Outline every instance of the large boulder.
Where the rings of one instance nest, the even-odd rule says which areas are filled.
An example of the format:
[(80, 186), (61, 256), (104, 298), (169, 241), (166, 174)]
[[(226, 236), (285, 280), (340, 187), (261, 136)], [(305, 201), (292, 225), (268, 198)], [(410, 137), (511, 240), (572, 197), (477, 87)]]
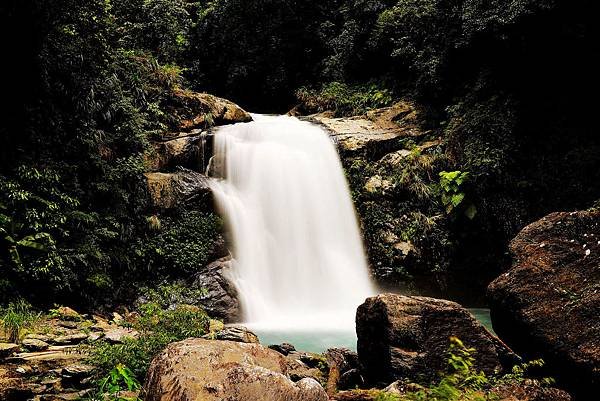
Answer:
[(212, 263), (193, 277), (190, 286), (192, 288), (203, 289), (203, 294), (194, 303), (202, 307), (212, 317), (228, 322), (237, 322), (241, 317), (241, 311), (236, 288), (230, 279), (231, 263), (231, 258), (227, 257), (218, 260)]
[(582, 211), (567, 213), (553, 213), (526, 227), (512, 240), (510, 247), (514, 260), (513, 267), (490, 284), (488, 292), (494, 329), (506, 342), (529, 358), (543, 357), (555, 376), (573, 389), (584, 393), (598, 388), (600, 380), (600, 211)]
[(294, 384), (286, 375), (286, 364), (282, 355), (261, 345), (235, 342), (199, 339), (190, 339), (171, 344), (152, 361), (143, 390), (145, 401), (175, 401), (188, 400), (219, 401), (223, 400), (234, 401), (327, 401), (327, 396), (321, 385), (312, 379), (304, 379)]
[(202, 174), (188, 169), (181, 168), (173, 173), (166, 173), (154, 172), (145, 174), (147, 182), (149, 195), (153, 206), (157, 209), (170, 209), (182, 204), (193, 202), (197, 205), (212, 204), (212, 194), (208, 183), (208, 179)]
[(205, 93), (198, 93), (186, 90), (179, 90), (174, 92), (174, 97), (171, 101), (170, 108), (170, 112), (179, 122), (179, 129), (183, 131), (188, 131), (194, 129), (205, 129), (214, 126), (253, 121), (251, 115), (234, 103), (228, 100)]
[(455, 336), (462, 340), (464, 344), (477, 350), (475, 367), (487, 373), (498, 372), (518, 359), (505, 345), (487, 330), (465, 309), (458, 304), (450, 301), (424, 297), (404, 296), (393, 294), (382, 294), (368, 299), (357, 310), (356, 321), (358, 356), (365, 379), (371, 384), (388, 384), (396, 380), (406, 378), (425, 383), (431, 382), (438, 377), (437, 373), (444, 370), (447, 364), (447, 352), (450, 337)]

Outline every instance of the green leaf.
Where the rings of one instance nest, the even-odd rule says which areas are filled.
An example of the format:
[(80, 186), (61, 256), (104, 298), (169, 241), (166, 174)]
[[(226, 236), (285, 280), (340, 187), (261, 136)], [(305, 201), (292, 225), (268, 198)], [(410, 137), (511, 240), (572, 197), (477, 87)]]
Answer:
[(44, 244), (30, 240), (26, 239), (23, 239), (17, 242), (18, 246), (34, 249), (39, 251), (43, 251), (47, 250), (46, 246)]
[(464, 199), (465, 195), (464, 193), (456, 193), (458, 194), (454, 194), (451, 198), (451, 204), (454, 206), (452, 207), (457, 207)]

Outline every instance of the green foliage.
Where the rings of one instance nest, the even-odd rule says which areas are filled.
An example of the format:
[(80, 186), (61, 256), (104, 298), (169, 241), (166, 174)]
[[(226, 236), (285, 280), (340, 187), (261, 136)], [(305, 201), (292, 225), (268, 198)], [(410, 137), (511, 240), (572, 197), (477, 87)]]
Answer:
[(78, 200), (62, 191), (59, 173), (49, 169), (40, 170), (25, 166), (19, 166), (14, 172), (14, 176), (10, 178), (0, 175), (0, 239), (2, 243), (0, 266), (3, 267), (5, 277), (14, 280), (26, 280), (30, 279), (51, 281), (58, 286), (66, 286), (65, 279), (68, 275), (63, 258), (56, 244), (56, 240), (66, 240), (70, 235), (67, 226), (69, 220), (77, 217), (76, 208), (80, 205)]
[(179, 305), (173, 310), (164, 310), (157, 304), (144, 304), (140, 309), (140, 317), (132, 326), (141, 334), (135, 339), (125, 339), (123, 344), (111, 344), (105, 341), (99, 341), (83, 347), (81, 351), (89, 354), (89, 362), (99, 368), (100, 375), (104, 375), (120, 364), (129, 367), (138, 381), (143, 380), (152, 359), (170, 343), (190, 337), (199, 337), (207, 333), (209, 325), (209, 318), (203, 311), (191, 306)]
[(218, 235), (222, 227), (221, 219), (213, 213), (207, 213), (196, 211), (184, 211), (176, 218), (163, 218), (160, 231), (140, 244), (138, 252), (145, 264), (156, 273), (160, 272), (168, 274), (189, 273), (197, 270), (199, 266), (204, 266), (214, 256)]
[(217, 0), (201, 4), (191, 37), (188, 56), (191, 61), (188, 72), (189, 79), (205, 90), (227, 97), (246, 106), (268, 110), (282, 109), (293, 100), (293, 89), (302, 86), (313, 73), (320, 60), (318, 50), (320, 41), (315, 32), (322, 17), (323, 10), (329, 8), (325, 3), (312, 0), (304, 1), (302, 5), (290, 0)]
[(108, 374), (98, 382), (98, 386), (97, 399), (107, 399), (104, 397), (108, 396), (110, 401), (136, 401), (139, 399), (123, 398), (118, 394), (122, 391), (135, 391), (141, 388), (140, 382), (136, 378), (131, 370), (122, 364), (117, 364)]
[(164, 309), (168, 309), (174, 305), (189, 303), (192, 300), (198, 300), (205, 296), (207, 292), (205, 288), (195, 289), (191, 288), (183, 284), (165, 282), (167, 283), (162, 283), (153, 288), (142, 288), (141, 293), (143, 298), (147, 303), (157, 305)]
[(434, 173), (445, 161), (443, 156), (435, 153), (431, 154), (422, 152), (418, 146), (414, 146), (411, 150), (410, 154), (402, 160), (399, 171), (395, 172), (395, 180), (400, 188), (407, 190), (410, 194), (415, 196), (422, 201), (427, 201), (432, 197), (431, 178)]
[[(527, 376), (531, 374), (533, 370), (542, 368), (546, 365), (543, 359), (537, 359), (513, 366), (511, 372), (504, 375), (495, 381), (499, 384), (503, 384), (520, 383), (524, 382), (527, 378)], [(550, 377), (543, 377), (541, 380), (541, 384), (549, 386), (555, 384), (555, 380)]]
[(438, 384), (411, 394), (407, 395), (406, 400), (415, 401), (456, 401), (460, 400), (471, 401), (489, 401), (498, 399), (495, 395), (486, 391), (485, 388), (490, 382), (483, 372), (477, 372), (474, 368), (474, 360), (475, 349), (466, 347), (461, 340), (455, 337), (451, 337), (448, 353), (448, 368)]
[(192, 10), (188, 2), (181, 0), (122, 0), (113, 2), (111, 11), (120, 29), (119, 44), (125, 48), (136, 48), (155, 55), (162, 62), (177, 62), (182, 56), (188, 44), (189, 30), (192, 24)]
[[(161, 231), (146, 225), (144, 218), (149, 212), (144, 173), (144, 154), (149, 146), (149, 139), (177, 126), (177, 117), (169, 109), (173, 94), (182, 84), (183, 69), (176, 64), (185, 49), (193, 11), (187, 1), (141, 0), (106, 1), (96, 0), (81, 2), (69, 0), (54, 4), (34, 0), (30, 2), (3, 2), (0, 26), (35, 26), (27, 32), (28, 45), (15, 48), (14, 77), (7, 83), (5, 95), (11, 99), (6, 118), (0, 121), (0, 131), (5, 139), (0, 166), (0, 282), (2, 298), (18, 295), (37, 298), (38, 302), (59, 301), (61, 297), (97, 303), (99, 297), (118, 298), (131, 291), (133, 280), (145, 281), (148, 259), (139, 257), (146, 238)], [(200, 245), (193, 250), (201, 255), (192, 260), (192, 254), (174, 256), (181, 263), (204, 263), (207, 256), (201, 252), (208, 246), (200, 237)], [(174, 247), (176, 232), (163, 241)], [(200, 232), (214, 232), (210, 226)]]
[[(423, 149), (407, 141), (404, 145), (410, 153), (402, 151), (402, 156), (397, 158), (392, 164), (385, 158), (376, 164), (361, 158), (352, 159), (346, 167), (347, 174), (354, 201), (361, 220), (361, 224), (369, 257), (373, 264), (375, 273), (379, 279), (409, 286), (421, 277), (434, 275), (440, 287), (445, 288), (444, 275), (448, 270), (455, 246), (449, 230), (449, 222), (439, 201), (436, 190), (438, 172), (447, 166), (447, 160), (437, 146)], [(374, 195), (365, 189), (365, 184), (376, 175), (391, 184), (384, 194), (379, 193)]]
[[(439, 173), (440, 178), (441, 198), (442, 203), (445, 207), (446, 213), (451, 214), (456, 209), (465, 204), (465, 198), (466, 194), (463, 190), (463, 184), (469, 179), (469, 172), (454, 171), (450, 172), (443, 171)], [(465, 215), (471, 220), (475, 217), (477, 210), (473, 204), (469, 204), (464, 210)]]
[(344, 83), (336, 82), (332, 82), (322, 86), (319, 90), (310, 89), (305, 87), (301, 88), (296, 91), (296, 97), (300, 102), (302, 110), (309, 113), (321, 112), (332, 109), (337, 117), (344, 116), (360, 115), (371, 109), (387, 106), (391, 104), (392, 100), (392, 96), (389, 90), (381, 88), (377, 84), (373, 83), (366, 85), (355, 85), (351, 86)]
[(398, 395), (381, 391), (377, 393), (375, 397), (375, 401), (401, 401), (401, 399)]
[(24, 300), (20, 299), (10, 303), (5, 307), (0, 309), (0, 326), (11, 342), (19, 343), (23, 330), (30, 328), (40, 319), (40, 313), (34, 311), (31, 305)]

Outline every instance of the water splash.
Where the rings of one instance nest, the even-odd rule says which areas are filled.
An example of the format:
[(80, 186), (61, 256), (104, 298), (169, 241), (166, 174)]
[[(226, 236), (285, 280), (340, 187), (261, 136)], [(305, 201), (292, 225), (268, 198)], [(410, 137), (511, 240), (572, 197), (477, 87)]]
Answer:
[(254, 122), (221, 127), (215, 135), (214, 154), (210, 167), (212, 174), (222, 178), (213, 180), (211, 185), (219, 208), (228, 225), (234, 260), (231, 277), (239, 292), (246, 323), (256, 329), (287, 329), (326, 330), (346, 328), (353, 330), (355, 308), (374, 292), (369, 275), (356, 217), (348, 187), (338, 155), (328, 135), (318, 126), (287, 116), (271, 116), (253, 115)]

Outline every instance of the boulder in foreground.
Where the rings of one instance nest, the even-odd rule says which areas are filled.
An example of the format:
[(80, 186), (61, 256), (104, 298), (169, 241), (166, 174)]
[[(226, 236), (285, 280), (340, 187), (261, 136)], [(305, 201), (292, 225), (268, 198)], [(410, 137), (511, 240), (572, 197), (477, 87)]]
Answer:
[(187, 400), (220, 401), (224, 400), (233, 401), (327, 401), (327, 395), (321, 385), (313, 379), (303, 379), (294, 384), (285, 374), (287, 368), (283, 355), (260, 345), (227, 341), (196, 339), (190, 339), (171, 344), (152, 361), (143, 390), (146, 401), (176, 401)]
[(528, 358), (543, 357), (554, 376), (575, 392), (584, 394), (596, 391), (600, 381), (600, 211), (553, 213), (526, 227), (511, 241), (510, 248), (514, 258), (513, 267), (490, 284), (488, 291), (494, 329), (509, 344)]
[(459, 337), (467, 347), (472, 347), (477, 350), (475, 368), (488, 373), (499, 372), (518, 360), (517, 356), (478, 322), (466, 309), (454, 302), (432, 298), (389, 294), (382, 294), (368, 299), (357, 309), (356, 322), (358, 341), (358, 354), (361, 368), (366, 380), (370, 384), (388, 384), (396, 380), (406, 378), (428, 384), (438, 378), (437, 373), (444, 370), (447, 365), (447, 352), (450, 336)]

